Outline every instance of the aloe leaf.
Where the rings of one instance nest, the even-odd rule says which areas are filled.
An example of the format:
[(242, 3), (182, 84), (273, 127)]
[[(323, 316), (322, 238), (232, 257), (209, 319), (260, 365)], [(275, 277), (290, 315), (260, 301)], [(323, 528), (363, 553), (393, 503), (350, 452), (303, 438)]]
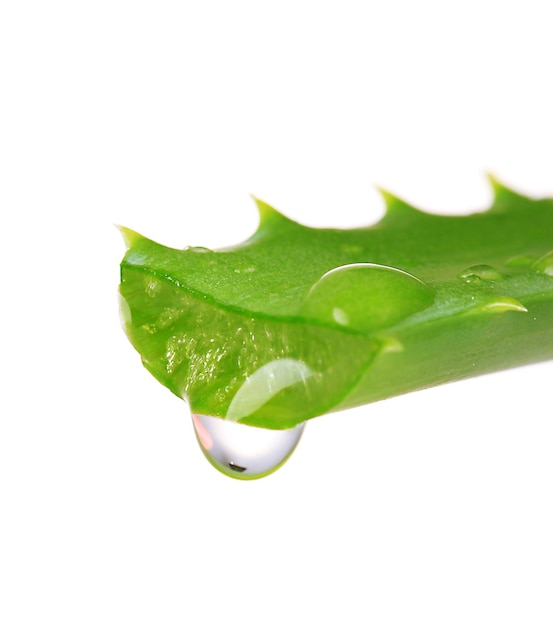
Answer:
[(252, 237), (237, 246), (215, 251), (203, 248), (171, 249), (127, 229), (122, 229), (128, 248), (121, 265), (121, 306), (126, 332), (148, 370), (174, 394), (189, 401), (192, 412), (272, 429), (285, 429), (322, 414), (454, 380), (553, 358), (553, 199), (530, 199), (492, 180), (495, 198), (489, 211), (465, 216), (428, 215), (385, 191), (386, 215), (374, 226), (348, 230), (308, 228), (289, 219), (258, 199), (260, 225)]

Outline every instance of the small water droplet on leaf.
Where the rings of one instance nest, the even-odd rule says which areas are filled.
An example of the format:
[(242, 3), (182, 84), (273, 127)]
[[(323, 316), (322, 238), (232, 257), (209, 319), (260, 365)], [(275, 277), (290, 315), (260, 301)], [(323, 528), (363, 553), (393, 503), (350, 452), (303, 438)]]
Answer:
[(484, 305), (480, 307), (480, 310), (495, 313), (499, 313), (507, 311), (522, 312), (528, 312), (528, 310), (521, 302), (514, 298), (507, 296), (498, 296), (487, 301)]
[(503, 274), (496, 269), (489, 265), (483, 264), (470, 266), (458, 274), (458, 278), (468, 283), (473, 282), (477, 282), (481, 280), (490, 281), (499, 281), (504, 279)]
[(186, 251), (194, 252), (195, 253), (208, 253), (212, 252), (212, 250), (206, 247), (198, 246), (190, 246), (186, 248)]
[(536, 261), (536, 257), (532, 255), (516, 255), (516, 256), (509, 258), (506, 263), (507, 266), (515, 268), (528, 268)]
[(550, 251), (535, 262), (532, 267), (535, 271), (543, 273), (550, 276), (553, 276), (553, 251)]
[(392, 325), (430, 306), (434, 300), (434, 292), (430, 287), (414, 276), (400, 269), (371, 263), (356, 263), (337, 267), (324, 274), (312, 287), (302, 305), (300, 313), (308, 317), (345, 326), (358, 331), (370, 331)]

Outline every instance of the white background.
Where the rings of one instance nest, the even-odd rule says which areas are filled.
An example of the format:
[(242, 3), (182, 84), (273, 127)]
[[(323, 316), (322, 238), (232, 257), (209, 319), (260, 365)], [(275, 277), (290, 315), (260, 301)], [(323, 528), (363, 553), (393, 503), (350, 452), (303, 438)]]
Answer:
[(428, 210), (453, 213), (484, 209), (492, 198), (483, 173), (490, 171), (519, 190), (536, 196), (553, 195), (553, 42), (548, 2), (325, 1), (6, 2), (0, 8), (0, 144), (2, 391), (0, 406), (0, 621), (3, 625), (314, 624), (553, 624), (553, 420), (551, 406), (551, 362), (435, 389), (313, 420), (294, 456), (279, 472), (263, 480), (244, 483), (221, 476), (200, 455), (184, 405), (145, 372), (119, 325), (116, 298), (119, 262), (125, 249), (113, 223), (126, 225), (168, 245), (227, 246), (241, 241), (255, 229), (258, 217), (248, 194), (254, 193), (298, 221), (315, 226), (350, 227), (376, 221), (384, 207), (373, 186), (379, 184)]

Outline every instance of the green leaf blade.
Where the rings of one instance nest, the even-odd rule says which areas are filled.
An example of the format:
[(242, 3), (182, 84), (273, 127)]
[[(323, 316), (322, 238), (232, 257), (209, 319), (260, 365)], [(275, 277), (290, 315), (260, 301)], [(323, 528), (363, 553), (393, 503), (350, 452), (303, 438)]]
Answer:
[(121, 287), (126, 331), (148, 370), (177, 396), (187, 398), (195, 412), (271, 428), (287, 428), (317, 415), (445, 382), (553, 357), (553, 277), (550, 270), (553, 245), (553, 200), (531, 200), (494, 183), (496, 198), (490, 211), (461, 217), (429, 215), (387, 194), (388, 213), (373, 227), (349, 230), (315, 229), (295, 223), (257, 199), (261, 225), (253, 236), (242, 244), (218, 251), (196, 248), (172, 250), (124, 228), (128, 249), (121, 265)]

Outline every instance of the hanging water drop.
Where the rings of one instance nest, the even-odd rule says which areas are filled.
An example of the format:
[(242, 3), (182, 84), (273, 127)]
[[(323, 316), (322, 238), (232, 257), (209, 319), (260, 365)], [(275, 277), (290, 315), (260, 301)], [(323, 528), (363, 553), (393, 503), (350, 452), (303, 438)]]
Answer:
[(203, 453), (213, 466), (223, 473), (232, 477), (242, 479), (253, 479), (260, 478), (273, 472), (287, 460), (295, 448), (303, 432), (304, 422), (287, 430), (274, 430), (250, 426), (224, 419), (204, 415), (192, 414), (192, 419), (197, 438)]

